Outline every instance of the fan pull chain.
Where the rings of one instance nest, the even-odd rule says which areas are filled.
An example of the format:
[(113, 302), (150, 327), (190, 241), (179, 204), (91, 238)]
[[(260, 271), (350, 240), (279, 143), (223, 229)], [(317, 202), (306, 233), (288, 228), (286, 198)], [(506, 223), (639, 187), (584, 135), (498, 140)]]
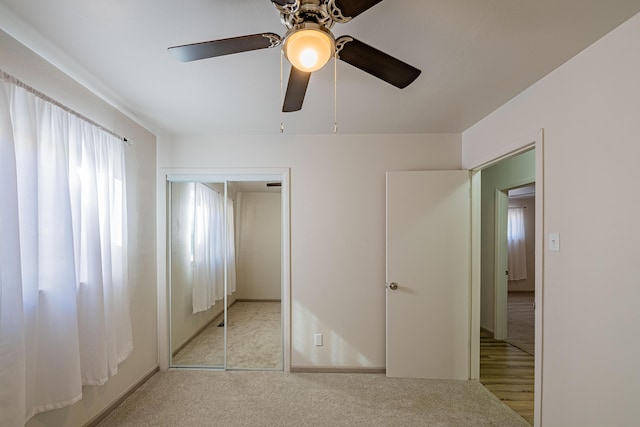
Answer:
[(337, 117), (337, 52), (334, 52), (334, 134), (336, 134), (338, 130)]
[(283, 58), (284, 54), (282, 50), (279, 52), (281, 53), (280, 64), (280, 93), (281, 97), (280, 102), (280, 133), (283, 134), (284, 132), (283, 114), (282, 107), (284, 100), (283, 87), (284, 89), (283, 78)]

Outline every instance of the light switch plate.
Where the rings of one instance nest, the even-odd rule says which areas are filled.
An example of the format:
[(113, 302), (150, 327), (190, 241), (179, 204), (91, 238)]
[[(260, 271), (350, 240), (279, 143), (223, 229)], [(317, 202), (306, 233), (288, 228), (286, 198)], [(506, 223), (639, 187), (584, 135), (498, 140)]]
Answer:
[(549, 251), (554, 252), (559, 252), (560, 250), (560, 234), (558, 233), (549, 233)]

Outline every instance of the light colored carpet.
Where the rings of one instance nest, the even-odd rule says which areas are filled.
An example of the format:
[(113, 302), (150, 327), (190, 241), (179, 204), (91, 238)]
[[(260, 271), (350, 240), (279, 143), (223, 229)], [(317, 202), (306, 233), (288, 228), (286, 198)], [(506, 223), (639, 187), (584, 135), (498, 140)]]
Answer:
[(535, 331), (535, 321), (533, 305), (534, 299), (534, 292), (509, 292), (508, 297), (507, 342), (512, 345), (531, 355), (534, 355), (535, 345), (535, 341), (534, 337)]
[(528, 423), (499, 400), (478, 382), (387, 378), (383, 375), (363, 374), (296, 374), (272, 371), (208, 371), (174, 370), (156, 374), (102, 421), (99, 426), (350, 426), (462, 426), (527, 427)]
[[(282, 345), (281, 302), (250, 302), (240, 301), (233, 304), (228, 310), (227, 353), (227, 369), (282, 369)], [(223, 316), (214, 321), (177, 354), (173, 358), (172, 365), (177, 366), (224, 366), (224, 328), (217, 326), (222, 322)]]

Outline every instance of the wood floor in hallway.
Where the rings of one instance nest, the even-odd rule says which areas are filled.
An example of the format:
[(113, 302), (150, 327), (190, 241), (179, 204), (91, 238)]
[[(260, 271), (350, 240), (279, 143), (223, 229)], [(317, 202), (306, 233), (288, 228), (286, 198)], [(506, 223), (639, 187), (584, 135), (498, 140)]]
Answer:
[(496, 396), (531, 424), (533, 424), (534, 408), (534, 357), (504, 341), (500, 341), (493, 339), (490, 333), (482, 330), (480, 348), (480, 382)]

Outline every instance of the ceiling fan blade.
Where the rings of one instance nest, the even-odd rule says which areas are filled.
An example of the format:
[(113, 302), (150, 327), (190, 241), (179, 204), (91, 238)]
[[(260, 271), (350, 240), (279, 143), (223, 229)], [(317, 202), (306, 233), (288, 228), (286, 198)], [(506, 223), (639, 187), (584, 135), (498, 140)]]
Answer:
[(359, 15), (382, 1), (383, 0), (334, 0), (334, 5), (337, 10), (332, 10), (332, 15), (339, 15), (334, 17), (341, 21), (347, 21)]
[(301, 0), (271, 0), (271, 3), (282, 13), (280, 14), (289, 15), (294, 14), (300, 10)]
[(168, 48), (171, 55), (182, 62), (186, 62), (220, 56), (255, 50), (267, 48), (271, 48), (279, 46), (281, 42), (281, 37), (274, 33), (261, 33), (256, 34), (217, 40), (172, 47)]
[(286, 6), (290, 5), (294, 5), (298, 0), (271, 0), (271, 2), (283, 7)]
[(336, 54), (339, 59), (352, 65), (399, 88), (404, 88), (413, 82), (420, 74), (420, 70), (383, 52), (349, 36), (342, 36), (336, 40)]
[(282, 110), (284, 112), (290, 112), (299, 111), (302, 107), (305, 95), (310, 78), (312, 72), (307, 72), (301, 71), (292, 66)]

